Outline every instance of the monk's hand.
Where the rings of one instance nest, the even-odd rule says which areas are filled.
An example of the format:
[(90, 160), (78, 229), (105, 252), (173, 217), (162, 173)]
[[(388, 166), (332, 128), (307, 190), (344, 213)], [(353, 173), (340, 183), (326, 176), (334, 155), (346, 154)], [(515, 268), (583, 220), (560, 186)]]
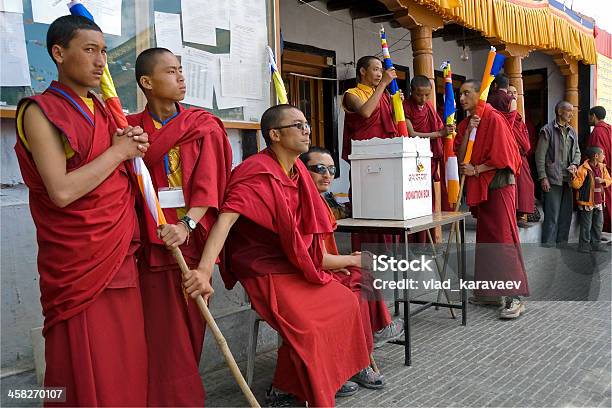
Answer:
[(356, 251), (350, 254), (350, 262), (349, 266), (352, 266), (361, 268), (362, 266), (362, 254), (360, 251)]
[(567, 169), (572, 176), (575, 176), (577, 172), (577, 168), (576, 166), (572, 164)]
[(480, 117), (476, 115), (472, 115), (468, 126), (469, 128), (470, 133), (472, 129), (476, 129), (479, 125), (480, 121)]
[[(143, 143), (137, 140), (132, 133), (134, 128), (129, 126), (124, 129), (118, 129), (113, 136), (112, 143), (112, 148), (115, 149), (124, 161), (137, 157), (143, 157), (149, 146), (148, 142)], [(142, 134), (136, 136), (142, 136)]]
[(149, 145), (149, 138), (147, 134), (141, 127), (137, 126), (133, 128), (128, 132), (126, 136), (131, 137), (137, 142), (139, 143), (139, 149), (142, 153), (146, 153), (148, 149)]
[(209, 270), (198, 268), (194, 269), (183, 275), (183, 285), (187, 294), (194, 299), (201, 295), (206, 302), (214, 292), (211, 284), (212, 266)]
[(405, 99), (405, 97), (401, 89), (399, 90), (400, 98), (403, 102)]
[(190, 233), (187, 231), (187, 227), (184, 223), (180, 222), (176, 224), (165, 224), (161, 225), (158, 229), (158, 237), (163, 241), (167, 248), (172, 249), (176, 248), (183, 244), (187, 239)]
[(551, 188), (550, 182), (549, 182), (548, 178), (543, 178), (541, 181), (541, 187), (544, 192), (549, 192)]
[(348, 269), (344, 268), (338, 268), (340, 269), (335, 269), (331, 271), (334, 273), (338, 273), (343, 274), (349, 276), (351, 275), (351, 273)]
[(474, 176), (476, 173), (475, 166), (469, 163), (465, 163), (467, 164), (461, 164), (460, 167), (460, 173), (465, 175), (468, 176)]
[(397, 78), (397, 74), (396, 73), (395, 68), (391, 68), (384, 71), (383, 74), (381, 81), (381, 84), (386, 87), (387, 86), (395, 79)]

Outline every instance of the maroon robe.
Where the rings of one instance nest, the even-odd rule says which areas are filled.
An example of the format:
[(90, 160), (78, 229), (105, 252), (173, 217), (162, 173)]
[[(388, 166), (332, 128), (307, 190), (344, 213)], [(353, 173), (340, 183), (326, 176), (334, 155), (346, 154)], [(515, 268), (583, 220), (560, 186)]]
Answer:
[[(476, 176), (467, 177), (465, 182), (467, 197), (467, 203), (477, 218), (477, 225), (475, 267), (475, 281), (519, 281), (521, 286), (517, 289), (499, 289), (475, 290), (474, 293), (479, 296), (528, 296), (527, 278), (522, 257), (516, 217), (515, 185), (489, 190), (489, 186), (495, 175), (496, 169)], [(477, 132), (470, 163), (474, 165), (486, 164), (497, 169), (509, 169), (516, 175), (521, 167), (521, 160), (517, 143), (505, 117), (488, 103), (485, 107)], [(458, 125), (456, 147), (460, 145), (469, 123), (469, 116)]]
[[(611, 125), (600, 120), (593, 128), (592, 132), (589, 139), (588, 146), (597, 146), (603, 149), (605, 156), (605, 161), (608, 172), (611, 174), (612, 152), (611, 148), (612, 142), (612, 129)], [(603, 232), (611, 232), (612, 200), (612, 187), (607, 187), (605, 190), (605, 195), (606, 199), (604, 215), (604, 221)]]
[[(173, 257), (156, 235), (157, 225), (148, 210), (140, 212), (141, 225), (145, 226), (143, 233), (144, 250), (139, 260), (140, 282), (148, 346), (149, 368), (148, 406), (204, 406), (205, 392), (198, 370), (203, 345), (205, 325), (197, 306), (191, 298), (187, 300), (183, 294), (181, 272)], [(150, 147), (144, 160), (150, 172), (155, 190), (168, 186), (168, 178), (165, 172), (163, 156), (174, 146), (179, 146), (183, 191), (187, 209), (194, 207), (210, 207), (187, 242), (180, 246), (188, 265), (193, 268), (198, 264), (208, 233), (216, 219), (230, 174), (232, 161), (231, 148), (222, 122), (206, 110), (195, 108), (185, 109), (177, 104), (178, 114), (160, 129), (156, 128), (147, 108), (143, 112), (127, 117), (131, 126), (141, 126), (149, 135)], [(178, 221), (176, 208), (165, 208), (163, 212), (168, 223), (174, 224)]]
[[(146, 404), (147, 361), (142, 309), (134, 254), (138, 247), (138, 224), (134, 208), (134, 194), (127, 165), (121, 164), (100, 184), (90, 192), (63, 208), (57, 207), (50, 199), (32, 156), (18, 136), (15, 148), (24, 182), (28, 185), (30, 210), (37, 229), (38, 263), (44, 324), (46, 370), (44, 385), (66, 387), (66, 406), (141, 406)], [(91, 93), (95, 108), (93, 114), (82, 99), (66, 86), (54, 81), (44, 94), (23, 99), (18, 110), (27, 100), (37, 105), (51, 124), (64, 135), (74, 154), (66, 163), (66, 171), (73, 171), (93, 161), (110, 147), (116, 124), (102, 103)]]
[(295, 176), (288, 178), (271, 150), (267, 149), (243, 161), (233, 172), (221, 212), (233, 212), (241, 215), (229, 234), (225, 247), (226, 266), (221, 271), (227, 288), (232, 288), (238, 280), (245, 289), (256, 312), (282, 336), (283, 343), (279, 350), (273, 385), (306, 401), (312, 406), (333, 406), (336, 392), (346, 380), (369, 364), (369, 355), (365, 339), (358, 301), (352, 292), (321, 267), (323, 236), (332, 232), (327, 207), (321, 198), (305, 166), (298, 160), (294, 166)]
[[(357, 267), (348, 267), (350, 275), (342, 273), (334, 273), (334, 277), (342, 284), (350, 289), (356, 296), (360, 305), (364, 333), (369, 351), (373, 352), (373, 333), (382, 329), (391, 323), (391, 318), (381, 292), (373, 288), (373, 278), (369, 272)], [(325, 235), (323, 240), (327, 253), (334, 255), (339, 255), (335, 238), (333, 232)], [(330, 220), (335, 231), (336, 228), (336, 220), (330, 208), (329, 212)]]
[[(345, 111), (343, 140), (342, 157), (345, 161), (349, 162), (348, 156), (351, 154), (351, 140), (368, 140), (376, 137), (381, 138), (393, 138), (399, 136), (396, 124), (395, 125), (391, 100), (389, 95), (385, 92), (381, 97), (378, 106), (369, 118), (365, 118), (357, 113)], [(367, 243), (382, 244), (386, 246), (393, 244), (393, 237), (388, 235), (369, 233), (355, 233), (351, 234), (351, 247), (356, 251), (361, 250), (362, 243)], [(352, 202), (352, 195), (350, 190), (349, 195)]]

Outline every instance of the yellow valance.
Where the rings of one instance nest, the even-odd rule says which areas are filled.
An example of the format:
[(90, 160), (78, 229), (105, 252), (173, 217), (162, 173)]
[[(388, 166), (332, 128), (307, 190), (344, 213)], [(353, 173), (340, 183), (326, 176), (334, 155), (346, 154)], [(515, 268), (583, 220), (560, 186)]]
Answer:
[[(447, 20), (453, 20), (462, 25), (482, 32), (485, 37), (494, 37), (506, 43), (511, 43), (541, 49), (550, 49), (562, 51), (577, 60), (581, 60), (587, 64), (596, 64), (596, 59), (595, 41), (592, 30), (583, 26), (561, 11), (549, 5), (547, 1), (537, 2), (526, 0), (514, 0), (514, 2), (503, 0), (461, 0), (461, 7), (449, 7), (453, 2), (446, 0), (411, 0), (428, 8), (440, 15)], [(409, 1), (403, 0), (404, 6), (409, 6)]]

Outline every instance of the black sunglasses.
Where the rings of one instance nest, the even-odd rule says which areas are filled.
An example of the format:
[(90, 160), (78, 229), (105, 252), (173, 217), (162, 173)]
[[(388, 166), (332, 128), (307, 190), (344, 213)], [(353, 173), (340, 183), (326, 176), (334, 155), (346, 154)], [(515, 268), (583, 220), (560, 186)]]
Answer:
[(295, 127), (299, 130), (304, 131), (304, 130), (309, 131), (311, 130), (310, 124), (307, 122), (299, 122), (292, 124), (278, 127), (270, 128), (276, 130), (277, 130)]
[(317, 164), (315, 165), (311, 165), (307, 166), (308, 170), (309, 170), (320, 175), (324, 175), (327, 171), (333, 177), (336, 173), (336, 165), (326, 166), (322, 164)]

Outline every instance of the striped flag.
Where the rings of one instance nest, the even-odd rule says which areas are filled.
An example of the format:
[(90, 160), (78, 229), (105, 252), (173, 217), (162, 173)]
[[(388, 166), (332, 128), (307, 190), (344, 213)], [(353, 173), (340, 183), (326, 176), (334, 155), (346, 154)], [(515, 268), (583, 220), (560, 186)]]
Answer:
[(274, 54), (271, 48), (267, 45), (268, 56), (271, 72), (272, 78), (277, 96), (279, 104), (288, 104), (288, 99), (286, 89), (279, 70), (276, 64)]
[[(454, 152), (454, 143), (455, 133), (451, 133), (446, 136), (443, 141), (444, 145), (444, 158), (447, 193), (449, 204), (453, 205), (457, 203), (459, 194), (460, 187), (457, 157)], [(442, 63), (441, 68), (443, 71), (445, 81), (444, 110), (443, 120), (446, 125), (450, 125), (454, 124), (456, 107), (455, 102), (454, 91), (452, 85), (452, 73), (450, 61)]]
[[(496, 48), (491, 47), (487, 60), (484, 71), (479, 94), (479, 100), (476, 109), (473, 113), (481, 117), (485, 107), (491, 83), (502, 68), (506, 57), (501, 54), (496, 54)], [(463, 162), (465, 164), (470, 163), (477, 130), (473, 128), (470, 133), (465, 156)]]
[[(150, 175), (142, 158), (137, 157), (133, 159), (133, 164), (135, 172), (137, 176), (139, 187), (147, 207), (158, 225), (167, 224), (164, 215), (158, 201)], [(105, 64), (100, 86), (103, 98), (107, 107), (111, 112), (115, 121), (120, 128), (128, 127), (128, 123), (119, 99), (107, 64)], [(71, 14), (82, 16), (94, 21), (93, 16), (79, 0), (73, 0), (68, 5)]]
[[(392, 100), (394, 115), (394, 120), (397, 126), (400, 136), (408, 136), (408, 133), (404, 111), (399, 88), (395, 79), (394, 78), (388, 87)], [(384, 28), (382, 26), (380, 32), (383, 56), (383, 66), (385, 70), (393, 68), (393, 64), (390, 56)]]

